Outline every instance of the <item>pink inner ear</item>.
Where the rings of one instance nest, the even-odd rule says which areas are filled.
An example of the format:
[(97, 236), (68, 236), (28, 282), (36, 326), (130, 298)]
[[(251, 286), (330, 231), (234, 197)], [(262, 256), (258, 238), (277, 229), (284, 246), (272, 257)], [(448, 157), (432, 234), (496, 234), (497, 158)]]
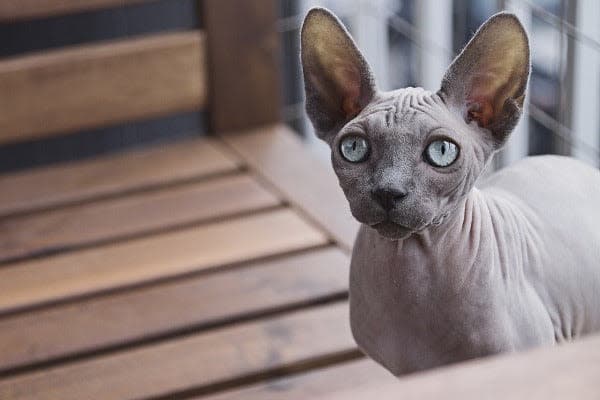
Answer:
[(492, 121), (494, 115), (494, 111), (492, 105), (484, 98), (475, 98), (467, 100), (467, 115), (468, 121), (474, 120), (477, 121), (480, 126), (484, 127), (489, 125)]
[(341, 97), (341, 103), (340, 105), (346, 118), (351, 118), (357, 115), (361, 111), (360, 100), (360, 72), (354, 68), (346, 66), (340, 66), (334, 69), (334, 78)]
[(494, 96), (497, 88), (494, 87), (494, 75), (490, 73), (486, 74), (478, 74), (473, 77), (471, 81), (471, 86), (466, 98), (467, 114), (468, 119), (477, 121), (480, 126), (484, 127), (489, 125), (493, 120), (495, 113), (494, 106), (495, 100)]

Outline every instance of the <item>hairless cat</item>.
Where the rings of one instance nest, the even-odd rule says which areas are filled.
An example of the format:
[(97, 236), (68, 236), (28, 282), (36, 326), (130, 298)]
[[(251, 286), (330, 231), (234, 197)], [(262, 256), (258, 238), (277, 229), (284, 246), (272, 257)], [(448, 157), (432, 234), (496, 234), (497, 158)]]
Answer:
[(386, 92), (378, 91), (368, 64), (339, 20), (325, 8), (310, 10), (302, 29), (302, 60), (305, 83), (307, 112), (319, 137), (330, 145), (332, 163), (355, 218), (362, 223), (353, 250), (350, 277), (350, 315), (352, 332), (362, 351), (397, 375), (477, 357), (567, 341), (600, 329), (600, 171), (575, 160), (558, 156), (529, 157), (484, 179), (478, 179), (494, 155), (505, 143), (521, 114), (531, 67), (527, 34), (515, 15), (498, 13), (484, 23), (447, 71), (436, 94), (415, 87)]

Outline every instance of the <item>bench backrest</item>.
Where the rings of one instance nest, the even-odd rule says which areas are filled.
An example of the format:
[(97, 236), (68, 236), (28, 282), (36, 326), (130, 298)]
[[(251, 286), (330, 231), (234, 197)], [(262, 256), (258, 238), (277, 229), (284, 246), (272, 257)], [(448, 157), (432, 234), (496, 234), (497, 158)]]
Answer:
[[(210, 117), (210, 131), (225, 132), (278, 121), (280, 117), (279, 42), (276, 28), (277, 0), (198, 0), (204, 29), (172, 33), (162, 33), (107, 42), (82, 45), (7, 58), (0, 60), (0, 144), (29, 140), (147, 118), (183, 112), (208, 109)], [(10, 22), (127, 5), (151, 0), (20, 0), (0, 2), (0, 23)]]

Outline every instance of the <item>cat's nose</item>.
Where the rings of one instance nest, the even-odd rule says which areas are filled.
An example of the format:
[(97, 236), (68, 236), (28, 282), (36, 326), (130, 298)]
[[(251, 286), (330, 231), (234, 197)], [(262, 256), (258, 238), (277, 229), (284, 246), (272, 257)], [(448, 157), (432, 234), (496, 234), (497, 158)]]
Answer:
[(404, 190), (393, 188), (385, 187), (377, 188), (373, 190), (372, 194), (376, 201), (387, 211), (391, 210), (396, 204), (407, 196), (407, 192)]

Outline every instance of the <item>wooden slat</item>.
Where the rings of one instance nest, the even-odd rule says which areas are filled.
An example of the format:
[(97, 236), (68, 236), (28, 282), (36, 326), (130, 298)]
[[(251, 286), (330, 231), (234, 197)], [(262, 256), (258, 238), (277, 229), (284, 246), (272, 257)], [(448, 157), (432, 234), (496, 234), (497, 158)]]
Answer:
[(66, 203), (88, 200), (95, 197), (111, 195), (117, 193), (152, 187), (172, 182), (182, 181), (238, 169), (240, 163), (223, 154), (208, 138), (184, 141), (165, 146), (158, 146), (142, 150), (123, 153), (80, 162), (69, 163), (10, 174), (0, 175), (0, 216), (11, 213), (51, 207)]
[(200, 31), (178, 32), (106, 43), (81, 46), (0, 61), (0, 92), (4, 94), (0, 99), (0, 143), (30, 139), (131, 120), (199, 109), (205, 105), (206, 97), (204, 37)]
[(243, 268), (205, 276), (199, 276), (57, 306), (0, 319), (0, 371), (12, 368), (59, 357), (147, 338), (193, 326), (199, 327), (258, 313), (282, 308), (344, 293), (347, 289), (348, 257), (335, 248), (327, 248), (249, 265)]
[(453, 400), (561, 400), (565, 399), (596, 400), (600, 398), (600, 335), (557, 347), (542, 348), (527, 352), (479, 360), (427, 372), (406, 377), (394, 382), (380, 383), (345, 390), (334, 395), (320, 397), (321, 399), (336, 400), (374, 399), (389, 400), (403, 399), (426, 400), (442, 399)]
[(281, 120), (280, 44), (276, 24), (278, 18), (279, 0), (202, 0), (202, 17), (207, 32), (209, 76), (210, 80), (210, 109), (211, 131), (218, 132), (245, 129), (268, 123), (274, 123)]
[[(282, 399), (289, 400), (296, 400), (317, 399), (343, 391), (368, 385), (379, 385), (394, 382), (398, 380), (386, 370), (369, 359), (362, 359), (335, 365), (327, 368), (273, 380), (240, 389), (232, 390), (213, 395), (198, 397), (193, 400), (278, 400)], [(363, 399), (378, 399), (377, 395)]]
[(226, 177), (124, 197), (60, 209), (31, 215), (0, 220), (0, 261), (12, 258), (36, 254), (136, 235), (146, 232), (175, 227), (179, 225), (276, 206), (279, 202), (277, 198), (263, 188), (249, 175), (226, 176)]
[(58, 15), (95, 10), (112, 7), (116, 7), (156, 0), (52, 0), (4, 0), (0, 2), (0, 22), (12, 22), (18, 20), (47, 17)]
[(159, 396), (191, 389), (199, 389), (208, 385), (308, 361), (317, 358), (326, 359), (335, 353), (351, 352), (355, 346), (348, 327), (347, 303), (342, 303), (293, 313), (282, 316), (243, 324), (136, 349), (20, 376), (0, 381), (0, 399), (62, 399), (100, 399), (107, 400)]
[(222, 139), (236, 151), (242, 159), (279, 189), (287, 199), (316, 220), (346, 249), (351, 249), (359, 225), (351, 215), (347, 201), (341, 190), (331, 165), (314, 154), (306, 144), (302, 143), (295, 133), (283, 125), (274, 125), (238, 134), (223, 135)]
[(0, 269), (0, 312), (100, 291), (164, 278), (224, 265), (324, 244), (327, 240), (325, 236), (288, 209), (269, 212), (217, 223), (203, 225), (182, 230), (47, 258), (10, 264)]

